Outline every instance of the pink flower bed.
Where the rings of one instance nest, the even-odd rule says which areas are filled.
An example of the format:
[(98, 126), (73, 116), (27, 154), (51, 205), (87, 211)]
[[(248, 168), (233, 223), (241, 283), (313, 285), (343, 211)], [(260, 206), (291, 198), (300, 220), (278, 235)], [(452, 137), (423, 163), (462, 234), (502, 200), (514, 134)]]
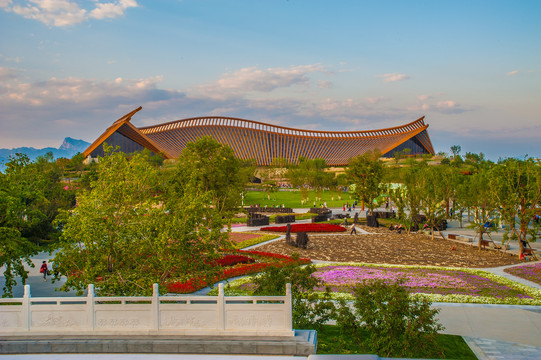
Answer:
[(382, 280), (386, 283), (393, 283), (402, 280), (402, 285), (411, 293), (423, 293), (447, 295), (452, 294), (479, 296), (488, 296), (498, 298), (516, 297), (521, 298), (530, 298), (532, 297), (508, 286), (491, 280), (487, 278), (461, 270), (413, 268), (375, 266), (328, 265), (320, 268), (312, 275), (321, 279), (326, 286), (330, 286), (333, 292), (340, 292), (351, 293), (356, 285), (376, 280)]
[(508, 268), (504, 269), (504, 271), (515, 276), (528, 280), (541, 285), (541, 263), (535, 263), (533, 264), (529, 264), (518, 266)]
[[(306, 224), (292, 224), (290, 232), (294, 233), (301, 232), (343, 232), (347, 229), (342, 226), (334, 224), (321, 223), (308, 223)], [(284, 226), (270, 226), (268, 227), (263, 227), (259, 230), (264, 231), (277, 232), (281, 232), (285, 233), (288, 227)]]

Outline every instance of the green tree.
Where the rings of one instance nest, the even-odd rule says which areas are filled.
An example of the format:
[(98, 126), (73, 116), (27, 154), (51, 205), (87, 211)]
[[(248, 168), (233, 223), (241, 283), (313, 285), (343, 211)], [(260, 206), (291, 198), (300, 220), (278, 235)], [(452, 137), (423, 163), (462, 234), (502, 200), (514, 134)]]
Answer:
[(306, 266), (299, 266), (293, 263), (281, 268), (272, 266), (268, 268), (262, 273), (252, 278), (256, 289), (253, 295), (281, 296), (285, 295), (286, 284), (290, 282), (292, 291), (292, 307), (293, 327), (303, 329), (317, 329), (331, 319), (335, 308), (331, 300), (330, 291), (328, 288), (321, 293), (314, 290), (322, 287), (322, 281), (313, 275), (317, 270), (315, 266), (311, 264)]
[(186, 182), (180, 192), (178, 186), (172, 187), (165, 186), (158, 171), (147, 154), (138, 153), (129, 157), (121, 152), (111, 153), (111, 148), (107, 148), (108, 155), (99, 159), (97, 167), (97, 179), (91, 183), (90, 190), (82, 189), (78, 195), (78, 206), (72, 213), (63, 213), (65, 224), (60, 246), (54, 260), (60, 274), (68, 277), (61, 290), (74, 289), (81, 293), (90, 283), (96, 284), (97, 294), (112, 295), (150, 295), (153, 283), (166, 284), (168, 280), (187, 280), (193, 277), (210, 277), (217, 271), (210, 265), (218, 255), (220, 249), (226, 246), (222, 214), (216, 206), (210, 206), (211, 201), (217, 199), (212, 191), (206, 191), (193, 182)]
[(509, 232), (514, 233), (515, 227), (515, 217), (518, 216), (519, 228), (519, 239), (520, 253), (523, 254), (523, 245), (522, 241), (535, 241), (537, 236), (538, 229), (534, 226), (528, 226), (541, 205), (541, 168), (537, 162), (532, 159), (520, 160), (510, 158), (496, 165), (491, 172), (490, 180), (491, 188), (499, 206), (501, 216), (507, 226), (504, 236), (506, 239), (509, 235)]
[(299, 157), (299, 164), (296, 166), (291, 165), (285, 175), (285, 176), (294, 187), (300, 188), (302, 199), (303, 201), (309, 201), (308, 192), (310, 188), (314, 189), (316, 193), (316, 197), (320, 197), (321, 191), (326, 187), (332, 186), (332, 180), (334, 176), (333, 174), (326, 172), (327, 166), (324, 159), (308, 159), (304, 157)]
[(459, 145), (452, 145), (450, 149), (453, 155), (453, 158), (458, 157), (461, 151), (461, 146)]
[(373, 216), (373, 210), (381, 204), (378, 202), (380, 195), (385, 191), (386, 187), (384, 181), (385, 167), (379, 159), (380, 155), (378, 152), (369, 151), (364, 154), (358, 156), (350, 160), (347, 172), (349, 177), (355, 185), (355, 196), (363, 201), (365, 205), (369, 208), (369, 214)]
[(497, 229), (495, 226), (484, 226), (488, 223), (497, 224), (499, 215), (496, 210), (498, 206), (498, 202), (493, 195), (492, 191), (488, 185), (490, 180), (491, 174), (492, 163), (486, 162), (480, 164), (478, 169), (471, 175), (467, 196), (469, 196), (473, 213), (473, 218), (471, 226), (476, 230), (476, 234), (479, 236), (478, 241), (479, 250), (481, 247), (484, 233), (489, 234)]
[[(378, 354), (385, 357), (410, 357), (421, 351), (433, 355), (441, 355), (441, 351), (438, 347), (436, 339), (438, 332), (444, 329), (437, 321), (436, 316), (439, 310), (429, 308), (431, 303), (424, 299), (410, 297), (407, 291), (399, 282), (388, 285), (380, 280), (373, 283), (357, 286), (354, 290), (354, 300), (352, 305), (339, 301), (339, 307), (337, 311), (337, 324), (342, 330), (344, 335), (353, 337)], [(368, 335), (363, 337), (363, 333)]]
[(170, 179), (170, 184), (180, 196), (184, 196), (186, 190), (192, 191), (196, 189), (199, 194), (207, 193), (210, 198), (209, 203), (222, 213), (230, 215), (237, 211), (242, 201), (242, 194), (245, 185), (249, 179), (253, 178), (254, 168), (248, 164), (243, 164), (243, 162), (235, 157), (234, 153), (230, 148), (219, 143), (210, 137), (203, 137), (192, 143), (188, 143), (178, 160), (177, 165)]
[(283, 158), (274, 158), (272, 162), (269, 166), (263, 167), (259, 170), (262, 178), (262, 186), (264, 190), (267, 194), (269, 200), (274, 193), (278, 191), (279, 187), (278, 182), (283, 178), (286, 171), (289, 166), (287, 159)]
[(16, 283), (16, 277), (20, 276), (23, 284), (25, 283), (28, 275), (24, 268), (24, 264), (31, 266), (30, 257), (40, 250), (38, 246), (43, 240), (54, 239), (56, 230), (52, 225), (52, 220), (56, 215), (59, 206), (69, 206), (69, 199), (65, 198), (65, 193), (62, 189), (59, 180), (60, 171), (52, 159), (52, 153), (37, 159), (36, 163), (31, 162), (26, 154), (15, 154), (6, 165), (5, 174), (0, 173), (0, 266), (4, 266), (5, 283), (3, 296), (11, 296), (13, 287)]
[[(421, 201), (421, 208), (427, 219), (427, 223), (431, 229), (436, 228), (442, 238), (446, 238), (440, 232), (439, 225), (446, 216), (446, 199), (448, 199), (448, 185), (450, 185), (449, 176), (451, 170), (446, 167), (423, 166), (422, 170), (419, 174), (417, 191), (420, 193)], [(432, 239), (434, 239), (434, 232), (432, 229), (431, 233)]]

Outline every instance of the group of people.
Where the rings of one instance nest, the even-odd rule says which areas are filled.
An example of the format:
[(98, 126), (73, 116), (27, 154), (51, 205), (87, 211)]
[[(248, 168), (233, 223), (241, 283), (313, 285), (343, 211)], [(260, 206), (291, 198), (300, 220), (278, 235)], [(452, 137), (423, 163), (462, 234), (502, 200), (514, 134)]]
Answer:
[(348, 212), (351, 212), (353, 208), (354, 211), (357, 204), (357, 202), (356, 200), (353, 204), (349, 204), (349, 202), (347, 202), (347, 203), (343, 205), (343, 210), (345, 213), (346, 209)]

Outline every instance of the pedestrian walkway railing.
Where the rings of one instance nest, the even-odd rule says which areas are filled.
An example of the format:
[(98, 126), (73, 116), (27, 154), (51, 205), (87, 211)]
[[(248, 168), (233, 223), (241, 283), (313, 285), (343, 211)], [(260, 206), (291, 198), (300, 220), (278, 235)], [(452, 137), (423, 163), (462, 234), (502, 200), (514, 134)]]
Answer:
[(285, 296), (238, 296), (230, 297), (224, 295), (223, 284), (219, 284), (219, 296), (167, 295), (159, 297), (158, 284), (154, 284), (152, 296), (122, 297), (109, 297), (95, 296), (94, 285), (90, 284), (87, 297), (47, 297), (31, 298), (30, 285), (25, 285), (24, 297), (18, 298), (0, 299), (0, 335), (34, 334), (39, 335), (67, 335), (102, 334), (129, 335), (133, 334), (184, 335), (279, 336), (295, 336), (292, 327), (292, 308), (291, 285), (287, 284)]

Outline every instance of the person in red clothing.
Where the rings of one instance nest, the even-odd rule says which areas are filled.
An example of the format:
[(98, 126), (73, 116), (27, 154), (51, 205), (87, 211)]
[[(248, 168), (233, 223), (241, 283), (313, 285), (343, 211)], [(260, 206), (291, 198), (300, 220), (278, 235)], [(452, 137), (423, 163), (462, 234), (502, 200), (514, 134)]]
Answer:
[(46, 279), (48, 272), (48, 266), (46, 262), (47, 261), (43, 261), (43, 262), (40, 269), (40, 273), (43, 273), (43, 281), (46, 281)]

